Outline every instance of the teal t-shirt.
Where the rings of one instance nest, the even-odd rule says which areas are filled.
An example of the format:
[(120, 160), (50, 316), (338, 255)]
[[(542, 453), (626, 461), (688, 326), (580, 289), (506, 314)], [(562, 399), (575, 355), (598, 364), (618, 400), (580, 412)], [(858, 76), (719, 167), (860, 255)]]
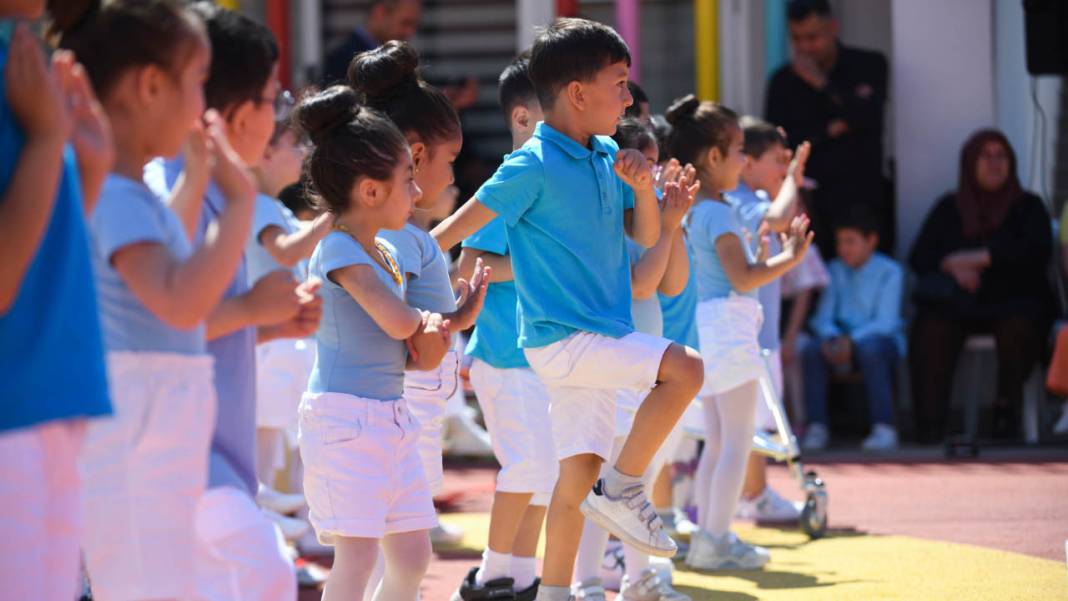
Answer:
[[(464, 352), (498, 369), (529, 367), (528, 363), (522, 350), (518, 345), (517, 295), (514, 281), (489, 283), (483, 308), (477, 319), (475, 329)], [(463, 241), (462, 246), (504, 256), (508, 256), (508, 243), (505, 223), (502, 218), (498, 217)]]

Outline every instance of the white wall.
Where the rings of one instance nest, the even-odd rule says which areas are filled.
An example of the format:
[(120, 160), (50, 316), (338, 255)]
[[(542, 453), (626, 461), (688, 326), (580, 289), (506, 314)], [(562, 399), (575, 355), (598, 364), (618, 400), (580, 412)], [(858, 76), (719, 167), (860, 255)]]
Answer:
[(892, 57), (891, 95), (896, 119), (892, 132), (897, 160), (897, 211), (898, 229), (897, 256), (906, 255), (930, 207), (940, 195), (956, 186), (958, 155), (963, 140), (975, 129), (995, 123), (992, 0), (895, 0), (891, 7)]

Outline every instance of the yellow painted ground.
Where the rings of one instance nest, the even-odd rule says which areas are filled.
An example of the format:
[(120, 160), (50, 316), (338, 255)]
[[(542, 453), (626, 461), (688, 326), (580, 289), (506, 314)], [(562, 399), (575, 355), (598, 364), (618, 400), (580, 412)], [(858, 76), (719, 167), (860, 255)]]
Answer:
[[(689, 572), (679, 563), (674, 576), (676, 588), (692, 596), (695, 601), (714, 600), (719, 601), (788, 600), (792, 601), (827, 600), (863, 601), (876, 600), (943, 601), (1049, 601), (1068, 600), (1068, 572), (1064, 563), (972, 546), (897, 536), (883, 536), (844, 532), (811, 542), (800, 532), (741, 526), (736, 531), (746, 541), (769, 547), (773, 561), (761, 572), (729, 572), (712, 575)], [(466, 532), (462, 547), (480, 552), (487, 537), (488, 514), (448, 514), (442, 520), (465, 527)]]

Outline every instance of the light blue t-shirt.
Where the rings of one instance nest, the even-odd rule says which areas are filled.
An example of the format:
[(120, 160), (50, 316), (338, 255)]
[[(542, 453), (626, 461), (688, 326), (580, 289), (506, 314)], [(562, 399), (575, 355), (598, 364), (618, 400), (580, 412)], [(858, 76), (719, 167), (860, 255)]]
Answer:
[(437, 313), (452, 313), (457, 307), (449, 273), (449, 266), (438, 244), (429, 233), (408, 222), (401, 230), (381, 230), (377, 236), (389, 241), (397, 253), (397, 261), (408, 279), (406, 297), (406, 301), (411, 307)]
[[(664, 323), (659, 301), (656, 295), (645, 299), (638, 299), (632, 298), (631, 307), (634, 324), (637, 331), (659, 337), (663, 336)], [(628, 237), (625, 241), (629, 264), (631, 268), (641, 259), (647, 249), (636, 243)]]
[(903, 284), (903, 269), (896, 261), (880, 253), (874, 253), (869, 260), (856, 269), (852, 269), (839, 259), (833, 260), (828, 266), (830, 284), (822, 294), (816, 310), (810, 321), (810, 326), (819, 338), (824, 339), (845, 335), (856, 341), (872, 335), (881, 335), (893, 340), (900, 356), (904, 356), (906, 349), (903, 321), (901, 315)]
[[(765, 191), (755, 191), (742, 182), (737, 189), (724, 195), (734, 213), (734, 217), (750, 235), (750, 252), (755, 255), (758, 251), (760, 242), (758, 232), (761, 224), (764, 220), (771, 203)], [(762, 306), (764, 318), (758, 337), (760, 347), (777, 351), (780, 347), (781, 282), (780, 277), (758, 289), (758, 299)], [(783, 251), (778, 235), (772, 234), (769, 238), (768, 256), (773, 256)]]
[(668, 296), (658, 293), (664, 324), (664, 336), (676, 343), (688, 346), (694, 349), (699, 349), (699, 339), (696, 324), (696, 309), (698, 301), (695, 267), (692, 250), (687, 236), (686, 243), (689, 265), (689, 275), (684, 290), (676, 296)]
[[(287, 270), (287, 268), (277, 261), (261, 243), (260, 236), (266, 228), (273, 226), (278, 227), (286, 234), (291, 234), (300, 230), (301, 225), (291, 211), (275, 198), (264, 194), (257, 194), (250, 237), (245, 251), (250, 286), (269, 273), (278, 270)], [(291, 270), (298, 281), (307, 280), (307, 260), (301, 260)]]
[(113, 255), (122, 248), (139, 243), (155, 243), (163, 246), (176, 261), (185, 262), (192, 254), (192, 248), (180, 221), (170, 208), (143, 183), (112, 173), (105, 180), (98, 202), (89, 222), (94, 274), (97, 287), (105, 346), (108, 351), (160, 352), (186, 354), (204, 354), (206, 346), (203, 322), (193, 328), (182, 330), (169, 326), (152, 313), (133, 294), (112, 263)]
[[(256, 364), (255, 349), (257, 333), (255, 327), (245, 327), (207, 343), (207, 349), (214, 359), (214, 381), (218, 399), (215, 428), (210, 451), (208, 487), (213, 488), (231, 486), (254, 496), (258, 486), (255, 468), (256, 454)], [(146, 166), (145, 182), (159, 197), (168, 197), (183, 168), (183, 161), (179, 158), (170, 160), (154, 160)], [(211, 181), (205, 194), (203, 206), (194, 241), (194, 247), (201, 245), (209, 226), (218, 219), (226, 205), (226, 199), (215, 183)], [(243, 256), (222, 299), (232, 298), (246, 294), (249, 290), (246, 260)]]
[[(74, 153), (68, 145), (63, 154), (62, 171), (50, 220), (11, 306), (0, 318), (0, 371), (3, 375), (3, 401), (0, 405), (0, 431), (7, 431), (57, 420), (107, 415), (111, 413), (96, 295), (92, 275), (80, 182)], [(25, 135), (6, 101), (6, 81), (7, 41), (0, 41), (0, 204), (10, 183), (25, 143)], [(14, 22), (9, 20), (0, 24), (9, 30)]]
[(501, 216), (506, 224), (520, 312), (519, 345), (525, 348), (545, 346), (581, 330), (618, 338), (634, 331), (630, 304), (631, 292), (629, 268), (624, 242), (624, 210), (634, 208), (634, 192), (615, 175), (613, 167), (618, 147), (609, 137), (592, 136), (589, 149), (542, 122), (522, 148), (512, 153), (474, 197)]
[[(318, 353), (308, 384), (309, 392), (335, 392), (384, 401), (402, 398), (407, 351), (404, 341), (391, 338), (343, 287), (328, 277), (331, 271), (354, 265), (370, 265), (382, 283), (401, 299), (406, 295), (404, 277), (399, 283), (368, 254), (359, 243), (348, 234), (336, 231), (330, 233), (319, 242), (309, 262), (309, 274), (322, 280), (323, 315), (316, 337)], [(384, 238), (375, 238), (396, 261), (397, 250)]]
[[(518, 344), (517, 296), (514, 280), (489, 283), (483, 308), (477, 319), (475, 329), (464, 352), (498, 369), (530, 367), (523, 352)], [(462, 246), (504, 256), (508, 256), (508, 244), (506, 227), (503, 218), (497, 217), (474, 234), (463, 241)]]
[(756, 297), (756, 290), (743, 293), (734, 290), (720, 262), (716, 248), (716, 240), (724, 235), (732, 234), (738, 236), (746, 253), (748, 262), (752, 263), (755, 258), (745, 240), (745, 235), (741, 225), (734, 218), (731, 208), (727, 203), (716, 200), (704, 199), (692, 208), (686, 221), (686, 228), (694, 253), (698, 297), (699, 301), (730, 297), (732, 291), (740, 295)]

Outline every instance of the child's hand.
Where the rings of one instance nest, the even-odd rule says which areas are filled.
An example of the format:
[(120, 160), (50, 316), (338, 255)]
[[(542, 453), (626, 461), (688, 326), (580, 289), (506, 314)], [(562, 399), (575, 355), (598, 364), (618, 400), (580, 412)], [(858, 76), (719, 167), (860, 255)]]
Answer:
[(191, 129), (188, 134), (182, 148), (183, 164), (183, 169), (186, 177), (198, 182), (206, 183), (210, 177), (212, 165), (213, 145), (202, 123), (198, 121)]
[(74, 55), (68, 51), (57, 51), (53, 56), (53, 64), (60, 79), (59, 82), (66, 101), (67, 110), (72, 122), (71, 139), (83, 181), (88, 180), (102, 182), (106, 175), (112, 168), (114, 160), (114, 145), (109, 122), (93, 91), (85, 68), (75, 61)]
[(293, 320), (295, 322), (294, 326), (300, 338), (304, 338), (312, 335), (317, 331), (322, 315), (322, 299), (318, 294), (323, 282), (316, 278), (312, 278), (300, 284), (296, 289), (300, 309)]
[[(770, 236), (770, 228), (766, 221), (762, 221), (756, 234), (758, 244), (756, 254), (756, 262), (763, 263), (769, 258)], [(752, 246), (752, 233), (748, 231), (746, 233), (748, 245)]]
[(71, 121), (61, 87), (59, 72), (70, 68), (69, 64), (62, 63), (54, 64), (51, 70), (46, 66), (45, 56), (38, 43), (25, 24), (19, 24), (16, 28), (9, 47), (9, 55), (5, 72), (6, 98), (18, 123), (22, 126), (28, 138), (51, 136), (56, 140), (66, 141), (70, 135)]
[(491, 269), (483, 264), (483, 260), (479, 258), (469, 281), (462, 278), (458, 279), (458, 287), (457, 310), (451, 315), (450, 322), (451, 331), (463, 331), (473, 326), (483, 306), (490, 279)]
[(789, 173), (793, 176), (795, 183), (798, 188), (802, 187), (804, 183), (804, 175), (805, 167), (811, 151), (811, 142), (805, 141), (798, 147), (789, 167)]
[(209, 111), (205, 116), (207, 134), (209, 138), (212, 161), (212, 173), (215, 181), (226, 198), (228, 202), (251, 204), (255, 198), (256, 190), (255, 184), (243, 161), (229, 143), (224, 130), (223, 120), (215, 111)]
[(637, 149), (624, 149), (617, 152), (614, 168), (617, 175), (621, 179), (636, 192), (652, 190), (653, 186), (652, 170), (647, 160)]
[(678, 180), (679, 175), (683, 168), (677, 159), (671, 158), (663, 165), (654, 170), (654, 178), (656, 188), (662, 190), (667, 183)]
[(451, 341), (450, 321), (439, 314), (422, 311), (423, 320), (419, 330), (405, 341), (410, 356), (409, 363), (412, 368), (419, 370), (428, 370), (437, 367), (449, 349)]
[(803, 258), (805, 253), (813, 240), (814, 233), (808, 230), (810, 221), (807, 215), (802, 214), (793, 218), (786, 232), (779, 235), (782, 242), (783, 252), (788, 254), (792, 262), (796, 264)]
[(302, 300), (298, 292), (299, 283), (294, 279), (291, 272), (284, 270), (276, 270), (264, 276), (255, 283), (246, 298), (255, 322), (260, 325), (270, 325), (279, 324), (292, 319), (298, 315), (302, 307)]
[(665, 185), (663, 195), (661, 213), (661, 226), (663, 235), (669, 235), (674, 233), (693, 204), (693, 196), (677, 182), (670, 182)]

